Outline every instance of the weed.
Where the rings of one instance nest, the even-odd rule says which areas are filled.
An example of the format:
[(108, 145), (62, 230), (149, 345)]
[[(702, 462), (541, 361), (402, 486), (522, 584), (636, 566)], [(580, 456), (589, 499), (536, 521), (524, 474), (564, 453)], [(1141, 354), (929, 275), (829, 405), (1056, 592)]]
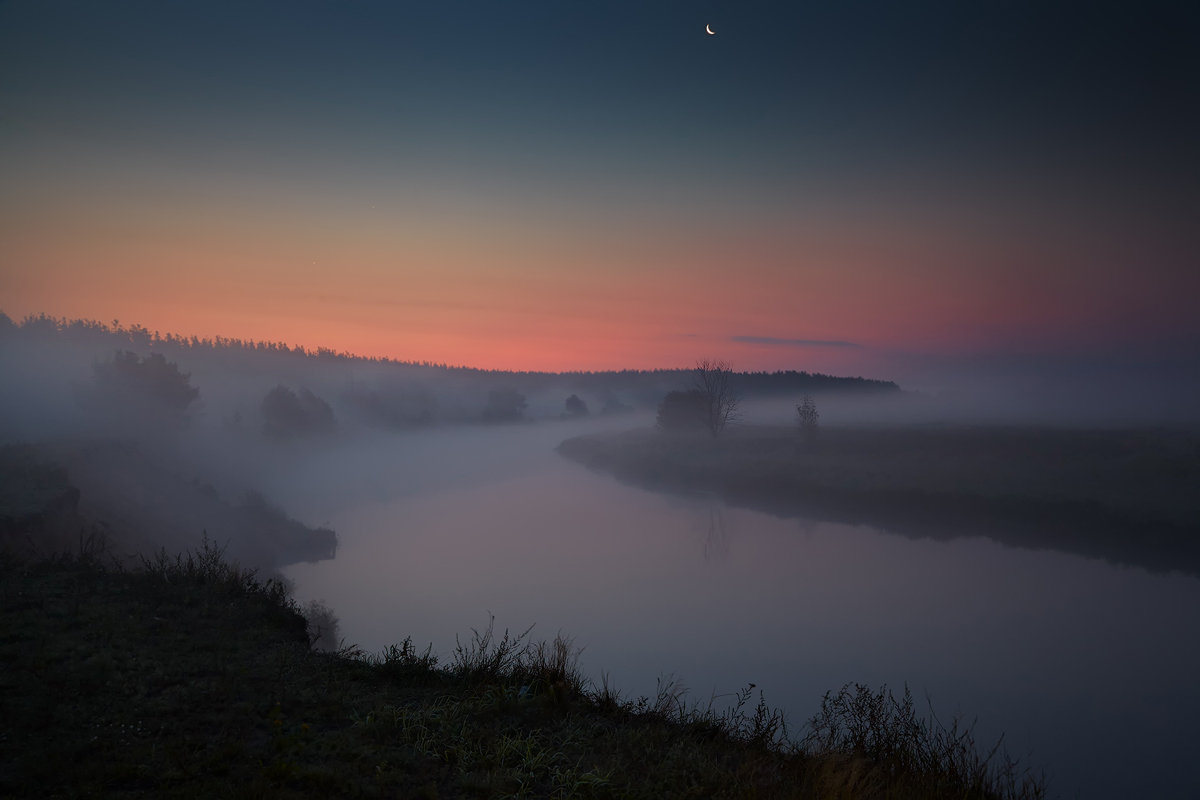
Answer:
[(758, 746), (782, 746), (789, 742), (786, 723), (783, 712), (779, 709), (768, 707), (763, 692), (759, 691), (759, 701), (748, 715), (745, 710), (756, 684), (751, 683), (735, 694), (735, 703), (720, 716), (719, 721), (720, 727), (735, 737)]
[(418, 654), (410, 636), (405, 638), (401, 643), (391, 645), (380, 654), (369, 659), (371, 663), (375, 664), (381, 674), (396, 678), (410, 680), (433, 677), (439, 658), (432, 653), (432, 643), (422, 652)]
[(966, 797), (1014, 798), (1043, 796), (1042, 779), (1008, 756), (1002, 749), (1002, 738), (986, 751), (979, 750), (973, 734), (973, 726), (963, 726), (957, 719), (947, 727), (931, 712), (924, 720), (916, 715), (910, 690), (906, 687), (899, 700), (885, 685), (876, 691), (860, 684), (846, 684), (836, 694), (826, 693), (819, 712), (809, 721), (809, 732), (800, 745), (813, 756), (847, 755), (867, 762), (892, 786), (903, 786), (930, 792)]
[(456, 645), (450, 670), (456, 677), (472, 682), (485, 682), (511, 678), (525, 667), (531, 645), (527, 638), (532, 629), (532, 625), (519, 635), (511, 635), (506, 628), (498, 642), (494, 638), (494, 615), (489, 615), (489, 623), (482, 633), (476, 629), (472, 629), (472, 638), (464, 645), (456, 635)]

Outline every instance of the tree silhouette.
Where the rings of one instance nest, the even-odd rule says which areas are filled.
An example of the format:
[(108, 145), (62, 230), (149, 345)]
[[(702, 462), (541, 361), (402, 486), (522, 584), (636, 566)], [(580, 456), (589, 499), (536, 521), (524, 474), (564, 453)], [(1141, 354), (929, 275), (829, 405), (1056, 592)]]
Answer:
[(181, 427), (186, 424), (188, 407), (199, 397), (199, 389), (190, 385), (190, 374), (182, 373), (175, 363), (167, 361), (163, 354), (155, 353), (142, 357), (131, 351), (116, 351), (112, 360), (96, 365), (94, 369), (95, 385), (101, 400), (128, 413), (163, 418)]
[(379, 389), (352, 386), (340, 397), (362, 421), (373, 426), (400, 429), (429, 425), (433, 422), (436, 405), (434, 395), (422, 386), (415, 385), (410, 387), (393, 386)]
[(490, 422), (520, 421), (523, 417), (527, 404), (525, 396), (513, 389), (489, 390), (487, 403), (482, 413), (483, 420)]
[(801, 404), (797, 408), (799, 425), (801, 434), (806, 444), (812, 446), (815, 442), (817, 437), (819, 414), (814, 400), (810, 395), (804, 394)]
[(277, 385), (265, 395), (261, 405), (264, 433), (268, 438), (279, 439), (332, 432), (336, 427), (333, 412), (328, 403), (307, 389), (303, 389), (298, 393), (283, 385)]
[(572, 394), (565, 401), (566, 414), (570, 417), (577, 417), (588, 416), (590, 412), (585, 401), (576, 394)]
[(624, 402), (612, 390), (606, 389), (602, 391), (602, 403), (601, 414), (622, 414), (632, 412), (634, 407)]
[(706, 426), (712, 436), (717, 437), (729, 422), (736, 420), (739, 399), (732, 385), (732, 369), (730, 363), (723, 361), (706, 360), (698, 362), (695, 372), (695, 390), (700, 392), (704, 397), (706, 409)]

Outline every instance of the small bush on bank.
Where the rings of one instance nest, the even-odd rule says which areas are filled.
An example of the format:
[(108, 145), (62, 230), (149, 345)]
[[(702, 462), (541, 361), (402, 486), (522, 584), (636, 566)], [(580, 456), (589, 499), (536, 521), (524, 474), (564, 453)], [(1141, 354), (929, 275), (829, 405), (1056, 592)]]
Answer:
[(846, 684), (836, 693), (826, 693), (819, 712), (809, 721), (809, 731), (800, 746), (809, 754), (834, 760), (851, 756), (870, 763), (871, 783), (916, 796), (945, 797), (1039, 798), (1045, 796), (1042, 777), (1022, 767), (1003, 752), (999, 741), (984, 753), (977, 745), (971, 727), (963, 727), (957, 719), (947, 728), (931, 712), (929, 718), (918, 718), (908, 687), (899, 699), (885, 686), (875, 690), (861, 684)]

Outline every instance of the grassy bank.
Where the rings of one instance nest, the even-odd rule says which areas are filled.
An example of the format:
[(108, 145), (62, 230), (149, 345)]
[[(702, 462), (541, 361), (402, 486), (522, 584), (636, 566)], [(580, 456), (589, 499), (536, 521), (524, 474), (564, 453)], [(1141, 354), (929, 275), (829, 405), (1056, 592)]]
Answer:
[(46, 554), (74, 547), (81, 528), (105, 533), (109, 555), (124, 557), (129, 564), (137, 564), (138, 554), (165, 546), (174, 551), (187, 548), (206, 530), (219, 531), (235, 559), (276, 568), (289, 563), (334, 558), (337, 544), (336, 532), (326, 527), (312, 527), (295, 520), (261, 494), (248, 487), (231, 497), (221, 497), (213, 486), (183, 464), (143, 450), (136, 443), (112, 440), (66, 440), (57, 442), (0, 446), (0, 548)]
[(901, 427), (826, 427), (812, 446), (802, 443), (794, 427), (745, 426), (729, 429), (717, 440), (705, 435), (667, 435), (654, 430), (584, 436), (562, 442), (560, 454), (631, 483), (656, 490), (713, 495), (733, 504), (784, 516), (800, 516), (881, 527), (905, 535), (938, 538), (980, 534), (1014, 546), (1055, 549), (1149, 568), (1200, 573), (1200, 435), (1183, 430), (1078, 430), (1043, 428), (915, 426)]
[(447, 663), (405, 641), (379, 654), (313, 652), (305, 620), (282, 586), (232, 567), (211, 546), (183, 558), (157, 557), (136, 570), (115, 568), (95, 553), (31, 562), (5, 557), (0, 564), (0, 710), (6, 723), (0, 737), (0, 795), (15, 797), (134, 796), (159, 797), (607, 797), (986, 798), (1042, 796), (1041, 786), (998, 757), (982, 759), (967, 730), (941, 728), (915, 715), (909, 698), (856, 686), (828, 696), (802, 736), (788, 737), (782, 717), (746, 688), (728, 708), (694, 707), (670, 684), (654, 698), (623, 699), (609, 688), (586, 685), (575, 666), (576, 652), (568, 640), (534, 644), (527, 636), (482, 630), (460, 645)]

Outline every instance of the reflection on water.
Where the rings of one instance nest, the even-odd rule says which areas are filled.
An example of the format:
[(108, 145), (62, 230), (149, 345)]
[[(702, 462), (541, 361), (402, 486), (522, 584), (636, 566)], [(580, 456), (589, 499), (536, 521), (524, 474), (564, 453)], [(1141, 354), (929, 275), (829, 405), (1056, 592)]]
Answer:
[(939, 715), (977, 717), (983, 742), (1005, 731), (1009, 752), (1047, 765), (1055, 791), (1066, 797), (1200, 797), (1200, 778), (1191, 772), (1191, 722), (1200, 716), (1194, 676), (1200, 673), (1200, 581), (1190, 577), (1156, 575), (1068, 555), (1008, 549), (983, 539), (913, 540), (865, 527), (781, 519), (721, 505), (712, 498), (668, 498), (621, 485), (552, 456), (524, 461), (503, 480), (471, 480), (450, 491), (393, 493), (391, 499), (364, 500), (331, 516), (342, 542), (335, 561), (290, 567), (300, 600), (323, 598), (337, 611), (345, 640), (374, 652), (408, 635), (448, 656), (456, 637), (496, 616), (497, 626), (521, 629), (536, 622), (535, 636), (550, 638), (560, 629), (585, 647), (581, 665), (596, 679), (602, 670), (631, 697), (653, 692), (658, 676), (674, 672), (701, 702), (753, 682), (788, 713), (794, 729), (816, 710), (822, 694), (849, 681), (911, 687), (917, 699), (929, 694)]
[(729, 556), (729, 534), (726, 522), (724, 505), (719, 499), (710, 497), (706, 500), (708, 507), (708, 531), (704, 543), (704, 560), (723, 559)]

